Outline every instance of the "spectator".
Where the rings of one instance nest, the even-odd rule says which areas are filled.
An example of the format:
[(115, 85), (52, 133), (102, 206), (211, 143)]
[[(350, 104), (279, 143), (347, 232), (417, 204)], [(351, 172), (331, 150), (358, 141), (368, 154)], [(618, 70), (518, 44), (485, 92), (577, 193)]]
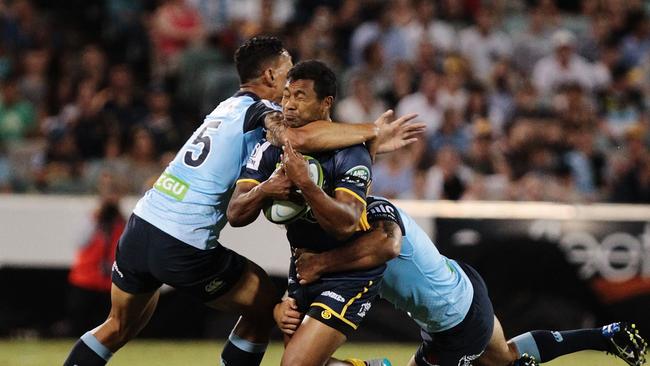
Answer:
[(63, 108), (62, 112), (59, 118), (67, 125), (69, 125), (74, 136), (80, 155), (87, 159), (94, 159), (103, 157), (106, 142), (110, 135), (117, 135), (116, 126), (111, 126), (108, 122), (104, 115), (100, 113), (106, 102), (108, 96), (106, 92), (98, 93), (95, 88), (93, 79), (82, 81), (78, 87), (76, 100)]
[(169, 94), (161, 87), (155, 86), (150, 89), (147, 100), (149, 114), (143, 119), (143, 126), (152, 133), (156, 146), (157, 151), (177, 150), (181, 142), (177, 129), (178, 124), (173, 117), (170, 110), (171, 103)]
[(24, 73), (20, 79), (19, 84), (20, 94), (33, 105), (36, 110), (40, 112), (44, 112), (45, 103), (47, 96), (48, 89), (47, 70), (49, 62), (49, 54), (47, 50), (43, 49), (32, 49), (24, 53), (23, 68)]
[(445, 146), (436, 153), (436, 163), (423, 175), (424, 183), (424, 192), (420, 198), (437, 200), (441, 199), (456, 200), (461, 199), (471, 179), (472, 174), (470, 170), (462, 164), (459, 154), (452, 146)]
[(584, 58), (574, 53), (575, 41), (575, 36), (567, 30), (559, 30), (554, 33), (552, 37), (552, 42), (554, 49), (554, 53), (538, 61), (535, 65), (532, 77), (533, 83), (542, 96), (549, 97), (559, 86), (571, 82), (579, 83), (584, 89), (591, 91), (593, 85), (592, 74), (592, 68)]
[(610, 199), (613, 202), (626, 203), (650, 203), (650, 154), (644, 140), (645, 140), (647, 132), (643, 125), (635, 125), (626, 132), (625, 137), (628, 144), (626, 160), (622, 168), (613, 178), (612, 192)]
[(565, 154), (564, 159), (570, 170), (577, 189), (580, 194), (591, 201), (598, 199), (604, 185), (604, 177), (606, 160), (603, 154), (595, 149), (594, 138), (595, 136), (594, 131), (587, 128), (578, 128), (573, 130), (569, 137), (571, 145), (571, 149)]
[[(469, 99), (467, 93), (463, 87), (463, 77), (460, 71), (450, 70), (446, 70), (445, 74), (442, 80), (441, 86), (437, 93), (438, 105), (443, 109), (454, 109), (458, 111), (464, 111)], [(449, 66), (447, 69), (451, 69)]]
[(88, 229), (88, 234), (82, 245), (76, 253), (68, 278), (70, 286), (67, 304), (68, 321), (70, 330), (69, 336), (78, 336), (91, 327), (102, 322), (110, 306), (111, 273), (118, 241), (124, 229), (126, 222), (120, 211), (119, 204), (122, 191), (116, 178), (105, 171), (98, 186), (99, 200), (97, 209), (92, 217)]
[(449, 108), (449, 109), (444, 110), (442, 122), (440, 128), (433, 133), (433, 135), (429, 138), (427, 147), (429, 151), (434, 153), (445, 146), (451, 146), (458, 152), (462, 154), (468, 151), (470, 139), (468, 132), (464, 124), (459, 110)]
[(354, 77), (353, 76), (350, 95), (339, 102), (336, 109), (336, 118), (339, 120), (354, 123), (359, 123), (373, 121), (379, 117), (386, 109), (386, 105), (378, 98), (374, 95), (370, 84), (371, 82), (369, 75), (362, 74)]
[(410, 151), (406, 150), (402, 150), (387, 155), (377, 162), (373, 167), (373, 177), (372, 194), (389, 198), (397, 198), (402, 199), (411, 198), (413, 194), (413, 185), (414, 169), (412, 156)]
[(447, 53), (455, 49), (457, 45), (457, 36), (455, 31), (448, 23), (441, 19), (435, 19), (436, 6), (434, 2), (429, 0), (416, 0), (413, 5), (415, 12), (414, 16), (403, 28), (404, 36), (408, 48), (407, 53), (409, 61), (416, 58), (418, 44), (423, 38), (432, 43), (438, 49)]
[(390, 68), (385, 61), (384, 50), (382, 44), (378, 41), (370, 42), (363, 51), (363, 64), (350, 68), (344, 77), (343, 84), (346, 88), (350, 88), (351, 81), (353, 76), (364, 73), (371, 77), (371, 87), (374, 95), (380, 95), (387, 92), (391, 86)]
[(74, 137), (70, 131), (64, 128), (50, 131), (48, 138), (48, 146), (43, 157), (40, 160), (41, 168), (37, 173), (39, 177), (37, 188), (44, 193), (83, 193), (87, 187), (85, 187), (82, 178), (84, 163), (79, 153)]
[(363, 53), (365, 53), (366, 46), (375, 41), (379, 43), (384, 51), (386, 63), (390, 65), (399, 60), (406, 59), (407, 53), (406, 39), (401, 29), (395, 26), (392, 14), (394, 4), (391, 2), (386, 2), (373, 9), (376, 14), (373, 20), (362, 23), (355, 31), (352, 35), (351, 41), (350, 58), (353, 65), (357, 65), (361, 63)]
[(484, 82), (488, 81), (491, 70), (496, 59), (510, 56), (512, 52), (512, 44), (510, 38), (504, 33), (498, 30), (494, 29), (495, 21), (495, 15), (492, 10), (485, 8), (481, 8), (476, 15), (476, 24), (465, 29), (460, 34), (460, 50), (462, 54), (470, 63), (475, 77)]
[(392, 76), (392, 83), (387, 92), (383, 93), (383, 99), (388, 103), (388, 108), (395, 109), (400, 100), (414, 91), (414, 83), (413, 70), (410, 63), (405, 61), (401, 61), (396, 63), (391, 74)]
[(513, 54), (513, 62), (515, 69), (527, 75), (531, 73), (535, 64), (541, 59), (552, 52), (552, 46), (550, 40), (550, 31), (545, 14), (538, 6), (531, 10), (528, 22), (528, 26), (526, 30), (515, 36)]
[(640, 120), (645, 108), (642, 92), (630, 82), (629, 69), (623, 65), (617, 65), (612, 72), (612, 84), (606, 89), (601, 91), (597, 94), (598, 112), (600, 118), (605, 122), (603, 126), (607, 135), (615, 139), (622, 138), (626, 130), (630, 128)]
[(155, 48), (155, 74), (159, 76), (163, 76), (167, 75), (176, 69), (179, 55), (186, 48), (193, 43), (198, 42), (204, 37), (204, 31), (200, 14), (184, 0), (164, 0), (158, 8), (153, 16), (151, 33)]
[(19, 142), (26, 138), (31, 133), (35, 131), (36, 124), (34, 106), (20, 94), (17, 76), (10, 76), (3, 81), (1, 86), (0, 113), (0, 143)]
[(417, 121), (422, 122), (426, 124), (427, 133), (430, 134), (437, 130), (440, 125), (442, 117), (439, 106), (437, 102), (437, 94), (439, 77), (433, 71), (429, 71), (423, 74), (418, 92), (409, 95), (403, 98), (398, 104), (396, 108), (396, 112), (399, 117), (408, 113), (418, 113)]
[(107, 88), (101, 94), (105, 94), (106, 100), (101, 112), (103, 118), (105, 118), (109, 126), (120, 136), (120, 140), (123, 146), (127, 145), (128, 139), (128, 135), (134, 126), (142, 122), (147, 113), (146, 105), (141, 98), (136, 89), (133, 78), (132, 72), (128, 65), (123, 64), (119, 64), (112, 67), (109, 72), (109, 83)]
[(159, 155), (151, 132), (145, 128), (138, 127), (133, 130), (131, 139), (132, 143), (129, 152), (129, 185), (130, 183), (129, 191), (133, 193), (140, 194), (151, 187), (145, 184), (150, 182), (151, 178), (159, 176), (163, 169), (159, 164)]
[(650, 52), (650, 20), (644, 11), (633, 11), (628, 16), (627, 23), (632, 31), (622, 40), (622, 62), (629, 67), (636, 67)]

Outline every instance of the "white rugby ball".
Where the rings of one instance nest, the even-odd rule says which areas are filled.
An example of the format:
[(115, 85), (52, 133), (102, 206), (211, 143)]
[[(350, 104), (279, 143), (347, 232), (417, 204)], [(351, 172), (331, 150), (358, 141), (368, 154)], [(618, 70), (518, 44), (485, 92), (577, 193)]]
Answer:
[[(287, 200), (274, 200), (270, 206), (264, 209), (265, 217), (270, 221), (276, 224), (288, 224), (304, 216), (310, 209), (310, 208), (306, 202), (299, 203)], [(303, 156), (308, 162), (309, 177), (314, 183), (320, 187), (322, 187), (324, 177), (321, 165), (316, 159), (309, 156)]]

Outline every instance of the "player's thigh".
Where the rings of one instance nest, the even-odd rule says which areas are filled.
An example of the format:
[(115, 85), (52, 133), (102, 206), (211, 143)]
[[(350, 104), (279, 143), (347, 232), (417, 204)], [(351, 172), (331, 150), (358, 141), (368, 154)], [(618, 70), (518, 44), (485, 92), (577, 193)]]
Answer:
[(159, 290), (155, 290), (151, 292), (136, 294), (129, 293), (113, 285), (111, 291), (111, 309), (108, 317), (106, 321), (92, 331), (93, 335), (103, 344), (112, 351), (114, 352), (140, 332), (150, 319), (156, 307), (159, 296)]
[(423, 342), (415, 356), (416, 365), (427, 365), (431, 364), (445, 366), (469, 365), (475, 364), (489, 345), (494, 333), (494, 311), (488, 295), (487, 288), (480, 275), (471, 267), (458, 261), (459, 265), (466, 274), (472, 285), (473, 291), (472, 301), (469, 308), (462, 321), (452, 328), (442, 331), (429, 333), (424, 331), (421, 332)]
[(513, 344), (509, 344), (506, 339), (501, 325), (496, 315), (494, 318), (494, 326), (492, 336), (483, 354), (478, 360), (478, 365), (487, 366), (497, 366), (501, 365), (505, 366), (508, 365), (517, 359), (516, 349)]
[(313, 318), (306, 316), (304, 320), (296, 332), (289, 341), (283, 354), (281, 366), (319, 366), (324, 365), (333, 354), (346, 340), (346, 336), (338, 330), (331, 327)]
[(249, 260), (245, 260), (244, 269), (238, 279), (230, 289), (221, 296), (213, 300), (206, 302), (207, 305), (218, 310), (235, 311), (240, 313), (247, 317), (272, 317), (272, 312), (273, 308), (280, 300), (280, 296), (276, 288), (264, 270), (256, 264)]

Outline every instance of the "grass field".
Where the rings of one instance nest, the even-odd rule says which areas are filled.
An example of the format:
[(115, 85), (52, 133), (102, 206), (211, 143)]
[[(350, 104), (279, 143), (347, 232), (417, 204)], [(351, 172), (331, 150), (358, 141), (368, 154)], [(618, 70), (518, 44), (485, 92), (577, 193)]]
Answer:
[[(222, 344), (218, 342), (206, 341), (134, 341), (114, 356), (109, 365), (114, 366), (142, 366), (157, 365), (176, 366), (203, 365), (218, 366), (218, 357)], [(61, 365), (73, 343), (73, 340), (49, 341), (14, 341), (0, 340), (0, 366), (46, 366)], [(417, 345), (385, 343), (350, 343), (341, 348), (336, 354), (341, 358), (352, 357), (365, 358), (388, 357), (395, 366), (405, 365), (415, 349)], [(603, 353), (591, 352), (584, 352), (577, 354), (563, 357), (544, 365), (555, 366), (623, 366), (627, 364)], [(278, 365), (281, 357), (282, 348), (280, 344), (276, 343), (271, 345), (266, 355), (262, 365)]]

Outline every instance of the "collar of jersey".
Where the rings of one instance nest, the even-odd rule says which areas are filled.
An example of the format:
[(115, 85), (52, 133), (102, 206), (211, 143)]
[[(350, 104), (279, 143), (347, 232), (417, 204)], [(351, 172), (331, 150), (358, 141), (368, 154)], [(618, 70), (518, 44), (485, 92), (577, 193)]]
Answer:
[(258, 101), (262, 99), (257, 95), (254, 93), (250, 91), (239, 91), (234, 94), (234, 97), (247, 96), (251, 97), (254, 101)]

